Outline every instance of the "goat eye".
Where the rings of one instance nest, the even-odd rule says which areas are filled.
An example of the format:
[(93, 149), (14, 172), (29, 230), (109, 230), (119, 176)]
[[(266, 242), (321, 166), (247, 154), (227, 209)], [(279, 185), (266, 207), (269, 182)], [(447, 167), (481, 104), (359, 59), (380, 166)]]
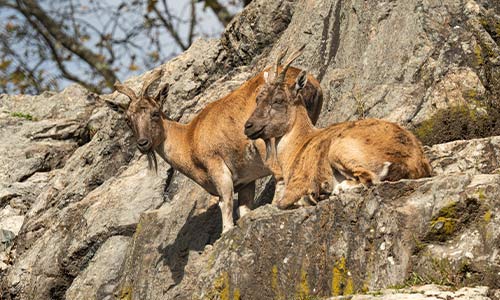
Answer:
[(159, 111), (155, 111), (151, 113), (151, 117), (154, 119), (159, 119), (160, 117), (160, 113)]
[(282, 99), (278, 99), (271, 104), (272, 108), (282, 108), (284, 104), (284, 101)]

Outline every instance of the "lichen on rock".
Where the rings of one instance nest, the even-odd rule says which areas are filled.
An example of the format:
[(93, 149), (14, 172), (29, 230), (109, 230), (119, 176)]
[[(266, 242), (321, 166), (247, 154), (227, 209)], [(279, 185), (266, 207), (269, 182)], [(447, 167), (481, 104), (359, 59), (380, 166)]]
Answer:
[[(148, 172), (146, 160), (136, 152), (133, 138), (122, 117), (101, 104), (103, 98), (126, 101), (120, 94), (95, 95), (75, 85), (59, 93), (45, 93), (38, 96), (0, 95), (0, 224), (9, 224), (9, 235), (0, 253), (0, 299), (292, 299), (351, 298), (404, 297), (406, 292), (430, 297), (471, 295), (471, 299), (493, 299), (500, 288), (498, 249), (500, 238), (500, 136), (435, 144), (425, 149), (434, 169), (435, 177), (380, 184), (357, 193), (346, 193), (321, 202), (317, 206), (281, 211), (270, 205), (261, 206), (239, 220), (233, 230), (221, 236), (221, 212), (204, 190), (162, 162), (157, 176)], [(441, 110), (457, 110), (455, 115), (470, 122), (481, 122), (487, 108), (500, 94), (500, 72), (498, 54), (500, 31), (500, 6), (496, 0), (396, 1), (276, 1), (254, 0), (228, 25), (221, 39), (198, 40), (185, 52), (163, 65), (164, 81), (172, 85), (164, 110), (170, 118), (186, 123), (209, 103), (217, 100), (275, 61), (279, 52), (306, 44), (304, 54), (294, 63), (320, 79), (325, 101), (319, 124), (323, 125), (366, 117), (384, 118), (421, 131), (422, 137), (436, 134), (450, 114), (439, 114)], [(125, 81), (135, 91), (142, 85), (143, 75)], [(421, 290), (409, 286), (434, 283), (458, 289), (454, 292), (432, 285)], [(262, 193), (261, 203), (269, 202), (269, 193)], [(385, 292), (386, 287), (404, 288)]]

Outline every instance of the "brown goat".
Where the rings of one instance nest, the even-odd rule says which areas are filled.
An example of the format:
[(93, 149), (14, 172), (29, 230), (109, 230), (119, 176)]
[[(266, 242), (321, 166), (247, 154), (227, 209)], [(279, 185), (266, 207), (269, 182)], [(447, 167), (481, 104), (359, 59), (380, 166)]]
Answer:
[(430, 176), (432, 171), (430, 165), (423, 152), (421, 144), (414, 135), (397, 124), (378, 119), (369, 119), (339, 123), (323, 129), (316, 129), (308, 118), (302, 91), (308, 79), (304, 70), (297, 76), (295, 85), (285, 84), (285, 70), (272, 81), (268, 81), (257, 97), (257, 107), (245, 125), (245, 134), (252, 139), (261, 138), (265, 140), (276, 138), (276, 147), (274, 151), (284, 179), (285, 189), (284, 194), (277, 204), (281, 208), (288, 208), (304, 197), (315, 202), (334, 192), (361, 185), (369, 185), (384, 180), (394, 181), (405, 178), (418, 178)]
[[(222, 212), (223, 232), (233, 227), (233, 194), (238, 193), (240, 217), (244, 215), (251, 207), (255, 192), (255, 180), (272, 174), (271, 165), (266, 164), (266, 145), (261, 141), (252, 141), (243, 134), (244, 124), (256, 107), (256, 95), (259, 89), (264, 83), (264, 76), (269, 73), (264, 71), (245, 82), (242, 86), (221, 99), (209, 104), (188, 124), (182, 124), (168, 119), (161, 109), (168, 93), (169, 85), (162, 86), (152, 97), (147, 93), (150, 85), (161, 78), (161, 70), (153, 72), (152, 76), (146, 79), (139, 97), (129, 88), (120, 84), (114, 84), (117, 91), (128, 96), (131, 101), (127, 107), (121, 107), (121, 111), (125, 112), (127, 121), (135, 136), (139, 150), (148, 156), (149, 165), (156, 167), (155, 152), (174, 168), (193, 180), (214, 196), (218, 196)], [(309, 115), (313, 124), (317, 121), (322, 104), (322, 93), (319, 83), (311, 76), (306, 87), (310, 92), (304, 98), (309, 108)], [(293, 85), (300, 70), (292, 68), (285, 81)], [(108, 102), (113, 108), (120, 108), (116, 103)]]

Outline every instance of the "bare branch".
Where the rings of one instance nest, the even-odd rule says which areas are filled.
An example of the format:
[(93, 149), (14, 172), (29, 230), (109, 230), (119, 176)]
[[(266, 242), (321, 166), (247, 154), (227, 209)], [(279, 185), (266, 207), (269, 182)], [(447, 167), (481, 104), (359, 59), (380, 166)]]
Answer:
[(11, 2), (10, 2), (6, 0), (0, 0), (0, 7), (6, 7), (14, 9), (17, 9), (17, 6)]
[(193, 41), (194, 35), (194, 30), (196, 26), (197, 22), (196, 8), (195, 4), (196, 4), (195, 0), (190, 0), (190, 6), (191, 12), (189, 29), (188, 40), (188, 44), (191, 45)]
[[(128, 1), (82, 1), (78, 0), (56, 1), (34, 0), (0, 0), (0, 9), (4, 9), (5, 28), (0, 31), (0, 62), (2, 69), (0, 76), (0, 87), (2, 91), (40, 92), (46, 89), (57, 89), (62, 80), (74, 81), (100, 93), (106, 87), (111, 88), (119, 75), (129, 75), (151, 69), (189, 47), (198, 35), (211, 35), (199, 27), (202, 14), (210, 14), (210, 18), (217, 18), (223, 25), (227, 24), (232, 17), (229, 12), (233, 6), (239, 8), (250, 0), (187, 0), (182, 2), (182, 9), (177, 9), (178, 2), (167, 5), (167, 0)], [(206, 10), (200, 11), (200, 4), (205, 4)], [(148, 6), (145, 12), (145, 1)], [(169, 38), (164, 38), (166, 32)]]
[(48, 33), (35, 21), (28, 17), (27, 18), (28, 22), (36, 29), (39, 34), (43, 37), (49, 48), (53, 59), (56, 63), (64, 78), (65, 78), (78, 83), (93, 91), (99, 91), (99, 89), (94, 85), (86, 82), (74, 75), (69, 72), (64, 65), (61, 58), (56, 49), (55, 43), (52, 40)]
[[(54, 22), (38, 5), (35, 0), (17, 0), (19, 11), (29, 20), (33, 15), (37, 20), (51, 36), (63, 45), (67, 49), (75, 54), (103, 76), (108, 86), (112, 86), (117, 79), (112, 69), (103, 61), (101, 57), (90, 50), (77, 41), (77, 40), (63, 32), (60, 25)], [(41, 26), (36, 26), (37, 30), (41, 30)]]
[(7, 44), (3, 38), (2, 41), (3, 50), (13, 58), (14, 58), (18, 65), (18, 66), (22, 71), (29, 79), (30, 84), (34, 88), (37, 93), (40, 93), (43, 89), (39, 82), (41, 82), (40, 81), (34, 73), (38, 67), (43, 61), (40, 61), (37, 65), (36, 63), (35, 67), (30, 69), (27, 62), (24, 61), (16, 52), (12, 50), (8, 44), (8, 42)]
[[(185, 45), (181, 38), (178, 34), (178, 32), (174, 27), (171, 21), (171, 18), (167, 19), (163, 16), (156, 6), (155, 4), (152, 8), (159, 20), (161, 21), (165, 28), (170, 34), (175, 41), (183, 51), (188, 49), (189, 45)], [(168, 8), (164, 2), (164, 9), (167, 16), (168, 17), (170, 13)]]
[(227, 26), (234, 16), (230, 14), (226, 7), (222, 5), (216, 0), (199, 0), (199, 2), (200, 2), (204, 1), (206, 6), (210, 8), (214, 13), (217, 17), (221, 24), (225, 27)]

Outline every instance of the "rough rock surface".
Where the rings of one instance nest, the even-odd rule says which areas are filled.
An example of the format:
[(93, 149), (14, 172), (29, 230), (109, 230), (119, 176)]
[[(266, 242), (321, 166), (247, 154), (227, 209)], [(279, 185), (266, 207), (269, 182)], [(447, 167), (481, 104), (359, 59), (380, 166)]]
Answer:
[(251, 299), (291, 299), (314, 295), (346, 295), (398, 285), (429, 282), (459, 286), (470, 285), (486, 285), (496, 289), (500, 288), (500, 265), (498, 259), (498, 244), (500, 240), (498, 213), (500, 190), (500, 174), (449, 174), (427, 179), (386, 183), (361, 193), (345, 194), (320, 203), (315, 207), (280, 212), (274, 207), (266, 206), (256, 209), (239, 223), (239, 227), (219, 239), (210, 252), (206, 251), (204, 259), (199, 262), (201, 286), (199, 299), (213, 298), (224, 293), (244, 295)]
[[(390, 289), (380, 291), (367, 295), (355, 295), (348, 299), (357, 300), (376, 300), (374, 299), (383, 300), (437, 300), (444, 299), (467, 300), (490, 300), (489, 293), (490, 291), (488, 287), (477, 287), (473, 288), (467, 287), (452, 291), (448, 288), (443, 286), (437, 286), (432, 284), (402, 290)], [(328, 300), (336, 300), (347, 299), (343, 296), (328, 298)]]
[(491, 138), (478, 139), (463, 141), (456, 141), (433, 146), (426, 151), (427, 155), (432, 162), (433, 171), (437, 174), (453, 173), (462, 172), (466, 172), (470, 174), (479, 174), (498, 173), (500, 170), (500, 137), (489, 137)]
[(130, 237), (116, 235), (109, 238), (99, 249), (89, 263), (88, 267), (75, 278), (66, 293), (67, 299), (80, 299), (85, 300), (90, 299), (113, 299), (113, 292), (116, 282), (119, 277), (119, 272), (125, 256), (126, 250), (130, 243)]
[[(146, 160), (135, 151), (134, 141), (121, 116), (102, 105), (102, 97), (125, 101), (123, 94), (95, 95), (75, 85), (58, 94), (48, 92), (38, 96), (0, 96), (0, 293), (0, 299), (299, 299), (334, 296), (342, 300), (354, 293), (431, 283), (456, 287), (486, 286), (449, 292), (433, 285), (415, 295), (399, 289), (383, 294), (384, 299), (412, 299), (454, 297), (458, 299), (500, 299), (500, 245), (500, 137), (447, 143), (426, 149), (437, 175), (433, 178), (382, 184), (368, 190), (336, 196), (313, 207), (281, 212), (269, 205), (258, 208), (221, 238), (220, 212), (205, 191), (162, 162), (157, 176), (146, 169)], [(198, 40), (185, 52), (162, 66), (171, 89), (164, 109), (171, 118), (186, 123), (208, 103), (215, 101), (270, 64), (281, 50), (306, 45), (305, 51), (295, 64), (313, 73), (321, 82), (326, 97), (319, 125), (363, 117), (382, 117), (411, 127), (430, 117), (437, 109), (457, 104), (478, 105), (500, 93), (500, 6), (496, 0), (438, 0), (378, 1), (344, 0), (318, 1), (298, 0), (254, 1), (229, 24), (220, 40)], [(142, 77), (126, 81), (136, 92), (142, 84)], [(372, 299), (379, 292), (353, 299)]]

